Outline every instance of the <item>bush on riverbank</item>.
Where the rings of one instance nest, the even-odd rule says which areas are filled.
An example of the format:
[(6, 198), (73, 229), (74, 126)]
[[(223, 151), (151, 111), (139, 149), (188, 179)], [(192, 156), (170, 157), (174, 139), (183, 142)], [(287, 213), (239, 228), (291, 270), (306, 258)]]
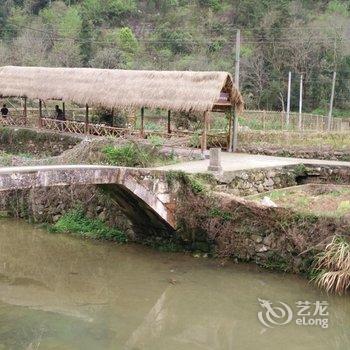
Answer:
[(107, 226), (104, 222), (98, 219), (92, 219), (87, 217), (82, 209), (78, 208), (71, 211), (65, 214), (51, 227), (50, 231), (56, 233), (71, 233), (87, 238), (115, 241), (119, 243), (127, 243), (127, 235), (123, 232), (115, 228), (111, 228)]
[(350, 243), (349, 239), (343, 236), (337, 236), (339, 235), (333, 237), (332, 241), (325, 247), (324, 251), (318, 254), (315, 259), (315, 269), (313, 272), (315, 275), (314, 279), (318, 286), (325, 289), (328, 292), (334, 292), (340, 294), (346, 293), (350, 288)]

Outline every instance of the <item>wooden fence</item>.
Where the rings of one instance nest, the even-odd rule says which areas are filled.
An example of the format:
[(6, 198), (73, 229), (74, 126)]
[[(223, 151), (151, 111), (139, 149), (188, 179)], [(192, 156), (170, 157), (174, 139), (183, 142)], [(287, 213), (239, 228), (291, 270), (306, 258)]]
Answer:
[[(132, 127), (124, 128), (113, 127), (108, 125), (93, 123), (85, 124), (79, 110), (71, 113), (77, 120), (72, 120), (60, 121), (56, 119), (47, 117), (41, 118), (41, 125), (37, 109), (27, 109), (27, 117), (23, 117), (23, 112), (19, 110), (11, 110), (9, 116), (5, 118), (0, 117), (0, 124), (6, 126), (25, 126), (50, 130), (57, 132), (67, 132), (77, 134), (82, 134), (111, 137), (119, 137), (135, 135), (141, 135), (141, 131)], [(291, 113), (289, 127), (286, 126), (284, 114), (280, 112), (262, 111), (254, 111), (246, 110), (239, 116), (240, 124), (243, 130), (245, 126), (251, 130), (256, 130), (267, 131), (278, 130), (299, 132), (327, 132), (327, 127), (328, 117), (304, 113), (302, 119), (301, 129), (299, 129), (298, 120), (299, 116), (298, 113)], [(194, 131), (180, 130), (173, 128), (170, 134), (165, 131), (159, 130), (147, 130), (147, 124), (142, 136), (147, 137), (152, 135), (156, 135), (167, 138), (177, 138), (194, 145), (200, 144), (201, 136), (201, 130)], [(220, 147), (225, 148), (227, 144), (227, 123), (221, 128), (208, 131), (208, 144), (212, 147)], [(349, 122), (340, 118), (333, 118), (332, 128), (331, 132), (350, 131)]]

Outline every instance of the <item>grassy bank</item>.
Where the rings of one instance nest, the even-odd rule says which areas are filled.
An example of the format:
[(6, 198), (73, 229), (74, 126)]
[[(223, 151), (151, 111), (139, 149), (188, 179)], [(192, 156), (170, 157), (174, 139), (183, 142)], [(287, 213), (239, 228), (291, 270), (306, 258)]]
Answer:
[(50, 227), (50, 232), (55, 233), (69, 233), (85, 238), (114, 241), (120, 243), (126, 243), (128, 240), (126, 234), (118, 229), (109, 227), (102, 221), (98, 219), (93, 219), (87, 217), (82, 209), (78, 208), (67, 213), (62, 216), (55, 224)]

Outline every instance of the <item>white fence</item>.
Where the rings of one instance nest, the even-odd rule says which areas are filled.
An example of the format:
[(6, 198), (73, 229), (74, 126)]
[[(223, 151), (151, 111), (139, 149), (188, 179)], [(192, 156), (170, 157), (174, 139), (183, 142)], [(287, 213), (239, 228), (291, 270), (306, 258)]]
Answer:
[[(253, 130), (279, 130), (302, 131), (315, 131), (324, 132), (328, 130), (328, 117), (324, 116), (306, 113), (302, 113), (301, 126), (299, 126), (299, 114), (294, 112), (290, 112), (289, 125), (286, 122), (286, 113), (284, 112), (265, 111), (253, 110), (246, 110), (239, 116), (240, 126), (246, 126)], [(338, 118), (332, 118), (331, 131), (350, 131), (350, 119)]]

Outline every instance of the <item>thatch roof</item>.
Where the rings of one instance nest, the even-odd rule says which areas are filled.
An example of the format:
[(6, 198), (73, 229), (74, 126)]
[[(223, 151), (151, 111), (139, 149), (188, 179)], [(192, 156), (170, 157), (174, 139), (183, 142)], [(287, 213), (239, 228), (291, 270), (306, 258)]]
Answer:
[(84, 68), (62, 68), (28, 67), (7, 66), (0, 68), (0, 96), (7, 97), (27, 97), (31, 99), (54, 100), (54, 99), (74, 102), (78, 104), (87, 104), (91, 106), (102, 106), (108, 108), (121, 108), (138, 107), (161, 108), (179, 111), (202, 111), (211, 110), (223, 91), (231, 95), (231, 103), (239, 109), (243, 106), (242, 98), (239, 92), (233, 85), (231, 74), (225, 72), (155, 71), (118, 70)]

